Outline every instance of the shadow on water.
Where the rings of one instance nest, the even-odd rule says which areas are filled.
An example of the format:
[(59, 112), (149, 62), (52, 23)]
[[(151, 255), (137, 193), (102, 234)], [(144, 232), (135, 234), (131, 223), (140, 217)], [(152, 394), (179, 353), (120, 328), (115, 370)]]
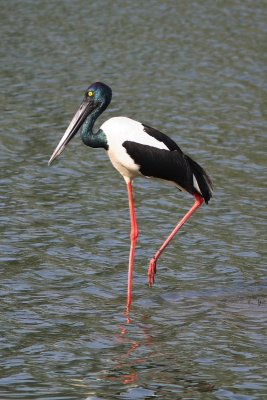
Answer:
[(173, 369), (173, 355), (171, 349), (165, 348), (161, 348), (160, 344), (161, 338), (157, 336), (157, 328), (154, 327), (149, 314), (144, 314), (138, 317), (140, 323), (128, 317), (126, 324), (119, 324), (118, 328), (119, 333), (115, 335), (115, 345), (117, 348), (117, 356), (108, 361), (109, 365), (97, 374), (97, 379), (106, 383), (119, 384), (126, 387), (121, 392), (122, 398), (133, 398), (140, 399), (157, 397), (164, 398), (173, 398), (178, 399), (183, 398), (183, 394), (206, 393), (215, 391), (214, 384), (199, 377), (197, 371), (194, 375), (187, 366), (183, 365), (183, 361), (179, 357), (177, 353), (177, 367)]
[[(119, 333), (115, 335), (116, 356), (108, 360), (108, 365), (97, 374), (97, 379), (114, 384), (120, 384), (126, 388), (120, 392), (123, 398), (133, 398), (140, 399), (154, 397), (180, 399), (192, 396), (197, 398), (205, 393), (208, 399), (210, 394), (222, 395), (223, 391), (219, 388), (217, 379), (209, 372), (201, 373), (196, 362), (196, 354), (183, 346), (188, 339), (189, 344), (194, 336), (194, 342), (199, 342), (196, 348), (196, 353), (200, 352), (201, 332), (198, 328), (212, 320), (217, 330), (223, 329), (223, 336), (229, 335), (228, 341), (233, 341), (232, 330), (246, 326), (250, 320), (252, 331), (251, 335), (253, 338), (255, 330), (259, 343), (263, 337), (262, 323), (267, 321), (267, 297), (266, 288), (233, 288), (204, 291), (191, 291), (183, 292), (178, 295), (174, 293), (158, 296), (152, 296), (153, 304), (168, 303), (168, 315), (165, 321), (166, 332), (154, 322), (164, 322), (164, 317), (148, 312), (142, 314), (134, 313), (125, 316), (127, 322), (118, 324)], [(241, 350), (232, 349), (235, 359), (232, 369), (238, 371), (242, 363)], [(175, 308), (176, 314), (175, 326), (171, 322)], [(250, 358), (249, 352), (252, 345), (247, 344), (247, 357)], [(219, 347), (222, 341), (219, 333), (217, 340)], [(213, 363), (212, 358), (206, 361), (210, 367)], [(191, 333), (194, 326), (198, 326), (194, 334)], [(180, 334), (183, 338), (180, 342), (176, 339)], [(256, 322), (260, 323), (259, 328), (254, 329)], [(240, 330), (239, 339), (245, 336)], [(212, 339), (212, 333), (206, 337)]]

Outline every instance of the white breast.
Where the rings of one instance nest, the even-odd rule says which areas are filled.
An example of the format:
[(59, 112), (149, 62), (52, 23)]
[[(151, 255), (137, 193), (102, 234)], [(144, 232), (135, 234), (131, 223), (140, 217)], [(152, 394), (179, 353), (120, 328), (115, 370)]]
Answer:
[(109, 119), (101, 127), (107, 137), (108, 147), (109, 147), (108, 152), (109, 157), (113, 165), (124, 177), (126, 181), (128, 181), (139, 175), (139, 166), (135, 164), (132, 158), (128, 154), (123, 146), (124, 141), (129, 141), (162, 149), (168, 149), (164, 143), (159, 141), (145, 132), (143, 125), (139, 122), (126, 117), (117, 117)]

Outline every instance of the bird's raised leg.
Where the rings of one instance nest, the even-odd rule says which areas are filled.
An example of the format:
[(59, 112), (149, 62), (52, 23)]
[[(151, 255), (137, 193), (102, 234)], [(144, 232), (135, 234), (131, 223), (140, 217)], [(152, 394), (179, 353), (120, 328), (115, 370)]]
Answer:
[(129, 258), (128, 280), (127, 303), (127, 313), (128, 311), (129, 313), (132, 300), (132, 283), (133, 279), (134, 261), (136, 243), (138, 235), (138, 229), (135, 212), (134, 202), (132, 190), (132, 183), (130, 180), (127, 184), (128, 195), (129, 203), (130, 216), (131, 226), (130, 236), (131, 242)]
[(161, 254), (173, 238), (184, 224), (191, 216), (202, 204), (204, 200), (202, 196), (198, 194), (194, 194), (195, 199), (195, 203), (192, 207), (179, 222), (177, 225), (165, 241), (160, 248), (155, 254), (153, 258), (151, 259), (150, 264), (148, 270), (148, 285), (151, 286), (154, 284), (155, 277), (156, 271), (156, 265), (157, 261)]

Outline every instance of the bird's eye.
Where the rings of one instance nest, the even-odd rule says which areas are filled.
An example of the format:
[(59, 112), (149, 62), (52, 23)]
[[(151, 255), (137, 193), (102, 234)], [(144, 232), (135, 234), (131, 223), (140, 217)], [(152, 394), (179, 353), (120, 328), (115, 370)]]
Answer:
[(88, 91), (88, 96), (91, 97), (92, 97), (94, 93), (92, 92), (94, 91)]

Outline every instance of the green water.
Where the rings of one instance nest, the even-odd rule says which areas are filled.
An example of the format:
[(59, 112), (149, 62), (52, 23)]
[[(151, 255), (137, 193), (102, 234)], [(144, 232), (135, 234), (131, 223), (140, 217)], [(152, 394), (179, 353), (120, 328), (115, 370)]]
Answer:
[[(1, 305), (0, 322), (0, 399), (50, 400), (159, 399), (247, 400), (267, 398), (267, 372), (266, 187), (267, 92), (266, 64), (267, 5), (265, 1), (113, 1), (3, 1), (1, 5), (0, 27), (1, 39), (1, 126), (0, 163), (1, 167), (0, 208)], [(86, 148), (77, 137), (52, 167), (47, 167), (47, 162), (81, 100), (85, 88), (97, 79), (105, 82), (113, 88), (113, 102), (99, 122), (112, 116), (125, 115), (146, 123), (170, 135), (191, 156), (207, 169), (214, 182), (215, 192), (212, 201), (197, 212), (168, 248), (159, 261), (155, 287), (148, 289), (146, 276), (149, 260), (178, 220), (192, 205), (192, 198), (169, 186), (148, 180), (135, 180), (134, 188), (140, 235), (137, 249), (131, 322), (127, 323), (124, 314), (129, 244), (129, 222), (127, 193), (123, 179), (112, 167), (104, 151)]]

